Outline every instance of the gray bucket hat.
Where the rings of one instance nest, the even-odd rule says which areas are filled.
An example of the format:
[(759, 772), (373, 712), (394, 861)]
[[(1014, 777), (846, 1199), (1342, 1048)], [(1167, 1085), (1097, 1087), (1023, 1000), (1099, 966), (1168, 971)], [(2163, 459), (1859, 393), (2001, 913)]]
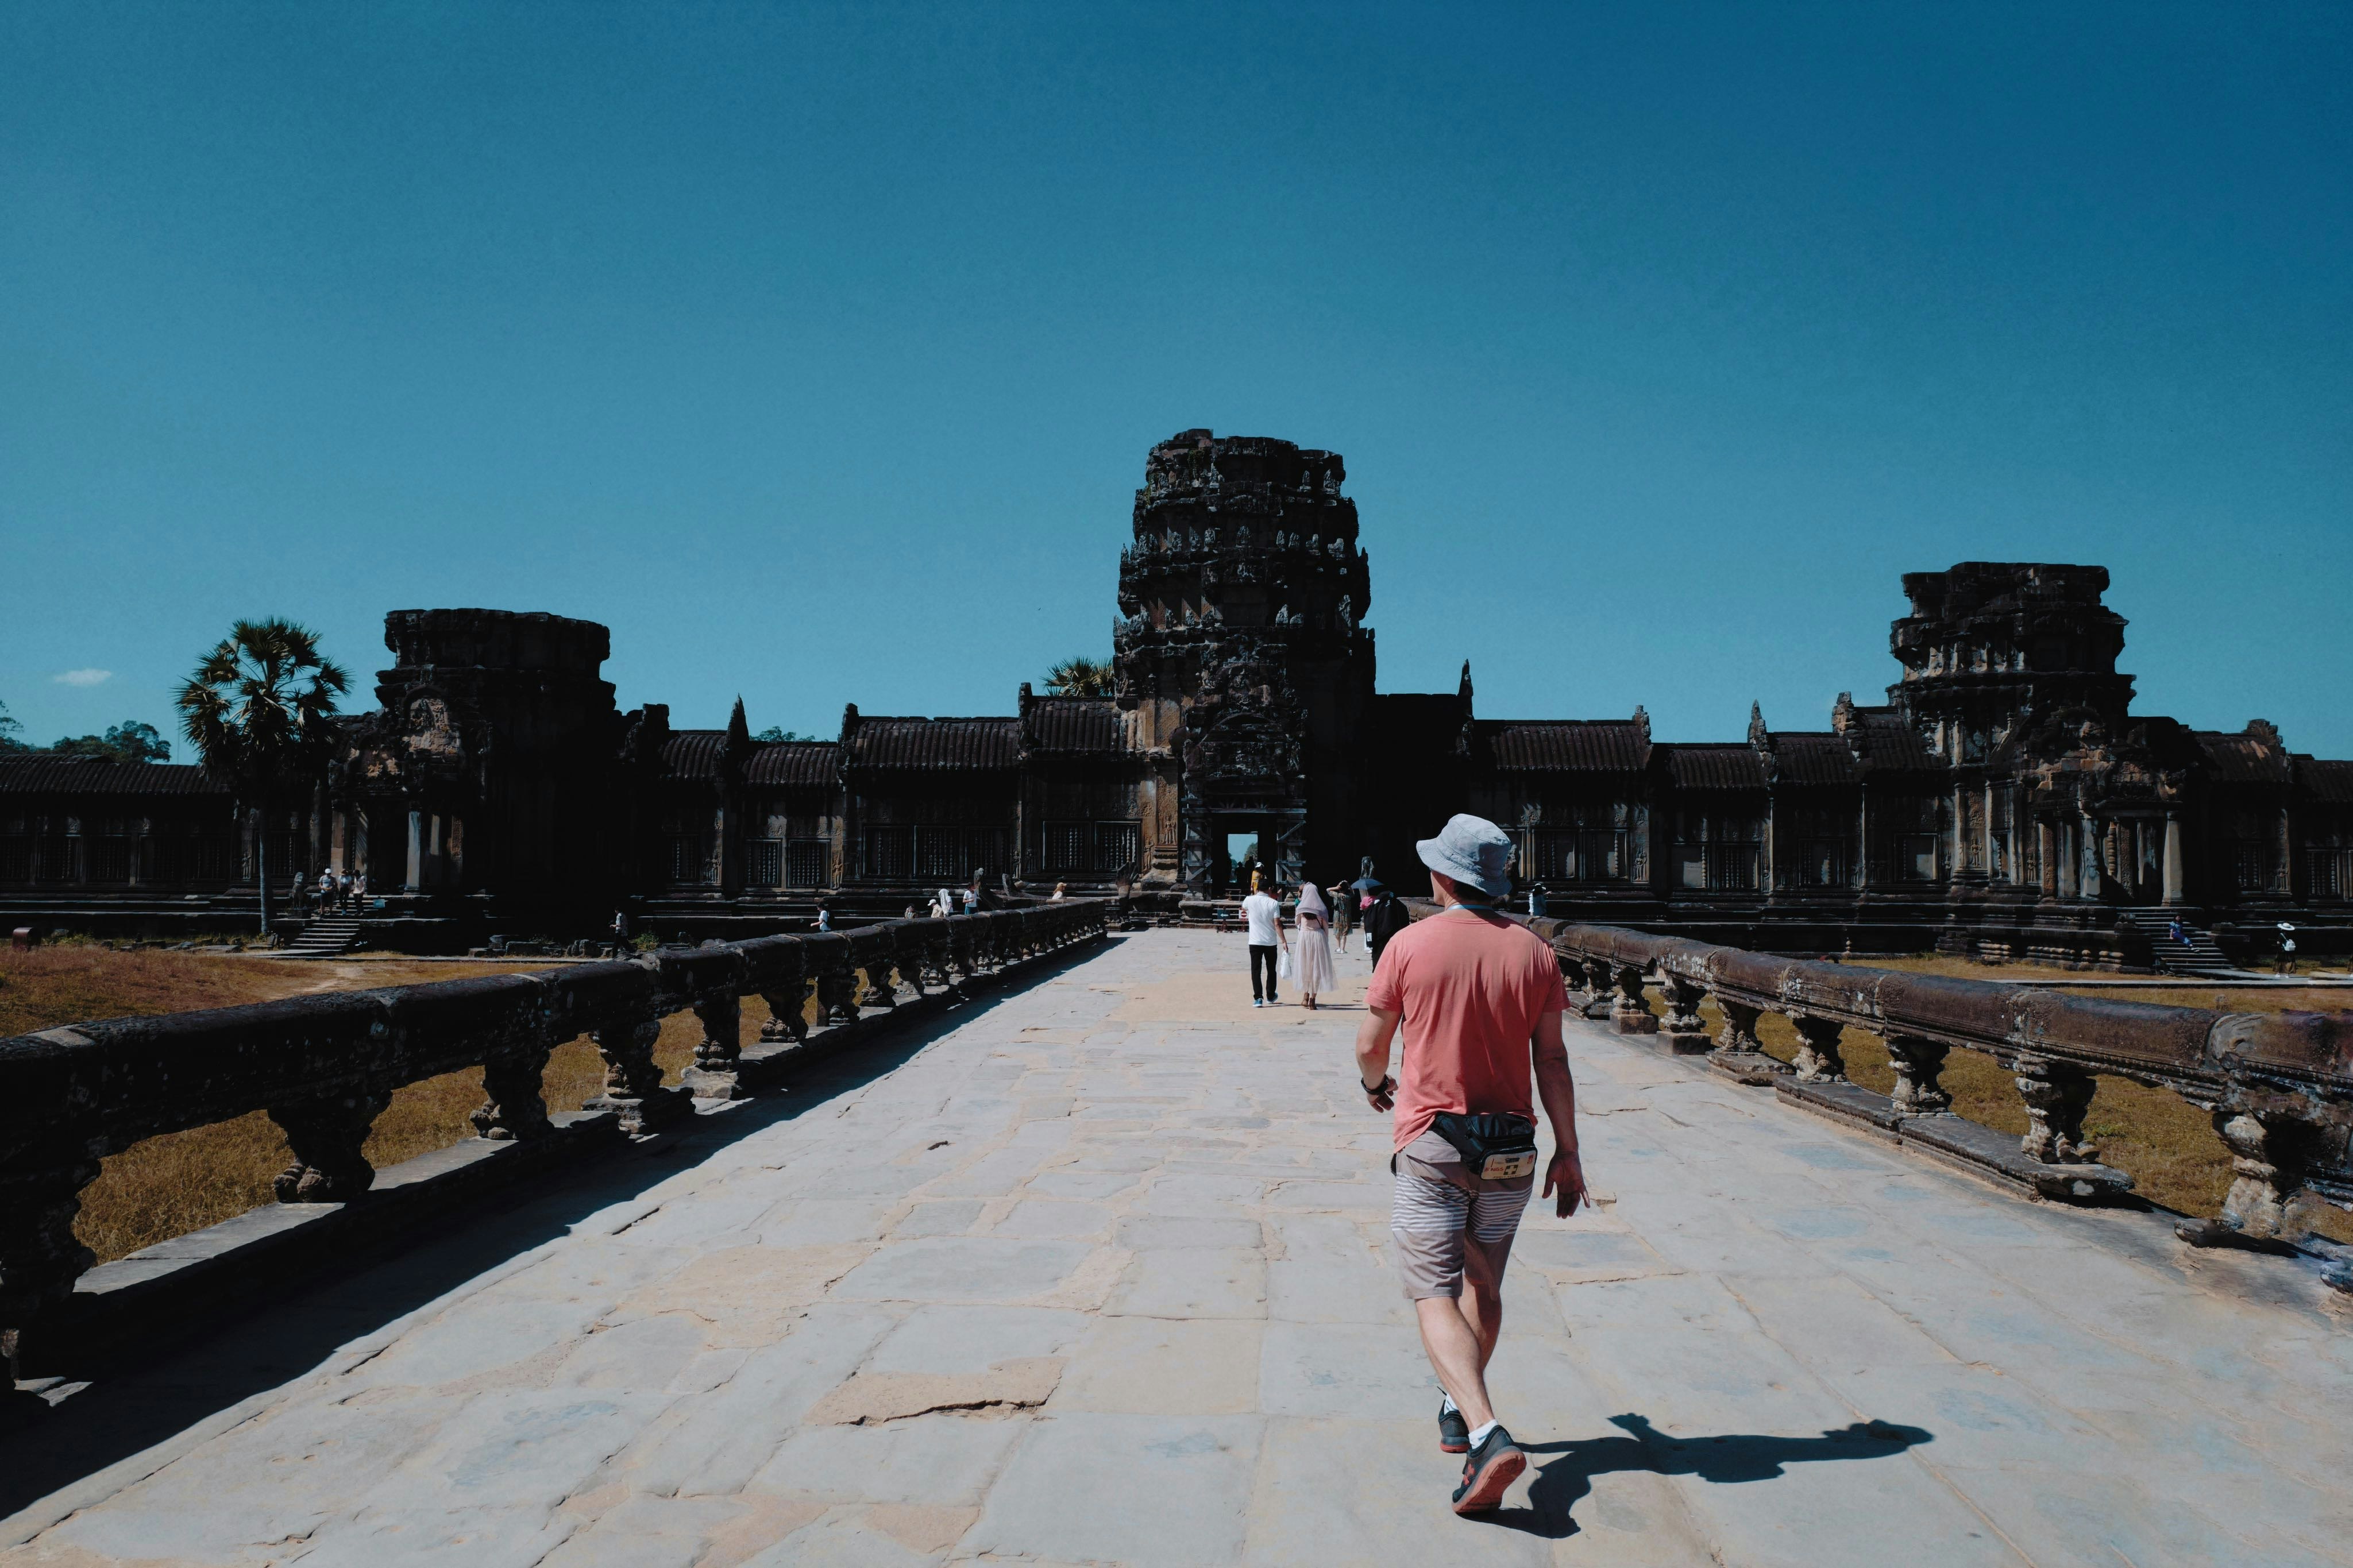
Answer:
[(1490, 820), (1460, 813), (1451, 817), (1435, 838), (1417, 842), (1417, 853), (1426, 867), (1459, 882), (1466, 883), (1493, 897), (1501, 898), (1511, 892), (1510, 866), (1516, 849), (1511, 837)]

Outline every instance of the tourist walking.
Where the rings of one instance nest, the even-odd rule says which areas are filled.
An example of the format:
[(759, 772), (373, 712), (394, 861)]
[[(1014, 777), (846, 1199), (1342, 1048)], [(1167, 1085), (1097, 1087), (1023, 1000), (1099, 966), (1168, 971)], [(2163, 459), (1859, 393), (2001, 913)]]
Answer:
[(979, 912), (983, 899), (981, 872), (976, 870), (963, 894), (963, 912), (968, 915)]
[[(1435, 838), (1418, 844), (1440, 912), (1389, 937), (1369, 989), (1356, 1047), (1360, 1085), (1374, 1109), (1392, 1112), (1393, 1242), (1405, 1294), (1413, 1302), (1424, 1351), (1445, 1393), (1438, 1418), (1440, 1450), (1468, 1456), (1451, 1502), (1458, 1514), (1494, 1509), (1528, 1461), (1495, 1414), (1484, 1376), (1502, 1327), (1501, 1284), (1517, 1226), (1533, 1188), (1536, 1153), (1534, 1099), (1540, 1099), (1556, 1142), (1543, 1186), (1566, 1218), (1583, 1197), (1572, 1080), (1560, 1027), (1567, 993), (1550, 946), (1493, 906), (1509, 893), (1513, 840), (1491, 821), (1458, 814)], [(1390, 1049), (1402, 1023), (1405, 1035), (1398, 1076), (1389, 1075)]]
[(943, 918), (953, 916), (956, 911), (955, 897), (952, 889), (944, 887), (937, 890), (934, 904), (935, 912)]
[(1277, 900), (1254, 886), (1252, 892), (1242, 900), (1241, 909), (1246, 922), (1253, 1008), (1271, 1005), (1277, 1003), (1277, 944), (1286, 952), (1289, 943), (1282, 930), (1282, 910)]
[(1389, 940), (1411, 923), (1410, 915), (1392, 889), (1381, 886), (1373, 895), (1373, 901), (1364, 916), (1371, 956), (1377, 967)]
[(1331, 910), (1331, 931), (1337, 951), (1345, 952), (1352, 923), (1352, 918), (1356, 901), (1352, 890), (1344, 884), (1335, 884), (1325, 890), (1327, 902)]
[(1319, 994), (1328, 994), (1336, 986), (1329, 932), (1330, 912), (1321, 892), (1312, 882), (1303, 883), (1293, 916), (1298, 940), (1294, 953), (1295, 976), (1307, 1010), (1316, 1010)]

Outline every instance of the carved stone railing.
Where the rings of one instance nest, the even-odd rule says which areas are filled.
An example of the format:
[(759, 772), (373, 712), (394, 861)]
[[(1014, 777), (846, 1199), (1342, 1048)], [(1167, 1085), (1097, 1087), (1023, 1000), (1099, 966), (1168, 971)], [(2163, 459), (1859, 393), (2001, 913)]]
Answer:
[[(743, 1098), (819, 1048), (845, 1046), (860, 1023), (900, 1007), (902, 985), (933, 1005), (952, 999), (955, 986), (1104, 935), (1113, 904), (1091, 899), (926, 921), (897, 921), (838, 933), (773, 936), (521, 973), (306, 996), (243, 1006), (72, 1025), (0, 1041), (0, 1348), (26, 1373), (38, 1342), (69, 1339), (79, 1280), (95, 1259), (72, 1232), (82, 1189), (99, 1174), (100, 1159), (146, 1139), (265, 1111), (283, 1131), (294, 1160), (274, 1181), (281, 1204), (350, 1205), (369, 1195), (376, 1174), (362, 1152), (373, 1123), (400, 1087), (454, 1071), (481, 1069), (486, 1102), (470, 1118), (484, 1144), (542, 1145), (581, 1134), (646, 1135), (691, 1112), (692, 1100)], [(542, 1097), (542, 1072), (554, 1047), (586, 1034), (604, 1057), (605, 1091), (580, 1113), (551, 1118)], [(702, 1034), (681, 1086), (665, 1086), (652, 1054), (665, 1016), (691, 1010)], [(773, 1016), (754, 1052), (740, 1047), (741, 998), (764, 996)], [(832, 1028), (813, 1037), (803, 1013), (813, 983)]]
[[(1627, 1034), (1655, 1034), (1675, 1054), (1706, 1054), (1713, 1064), (1749, 1082), (1772, 1083), (1784, 1096), (2055, 1198), (2095, 1201), (2128, 1190), (2131, 1178), (2100, 1164), (2083, 1124), (2098, 1073), (2169, 1089), (2208, 1113), (2232, 1156), (2234, 1179), (2219, 1220), (2179, 1227), (2192, 1243), (2287, 1250), (2285, 1207), (2300, 1191), (2353, 1208), (2353, 1013), (2232, 1013), (2079, 996), (2042, 988), (1782, 957), (1616, 928), (1538, 920), (1528, 923), (1553, 945), (1565, 974), (1591, 998), (1608, 997), (1613, 1026)], [(1949, 1049), (1981, 1051), (2013, 1076), (2030, 1127), (2021, 1140), (1956, 1116), (1939, 1079)], [(1848, 1082), (1838, 1040), (1842, 1028), (1863, 1029), (1885, 1041), (1894, 1081), (1893, 1094), (1878, 1096)], [(1766, 1012), (1788, 1017), (1801, 1042), (1792, 1065), (1765, 1056), (1755, 1029)], [(1711, 1039), (1697, 1014), (1703, 997), (1715, 1001), (1725, 1023)], [(1645, 984), (1655, 986), (1667, 1008), (1663, 1018), (1650, 1011)]]

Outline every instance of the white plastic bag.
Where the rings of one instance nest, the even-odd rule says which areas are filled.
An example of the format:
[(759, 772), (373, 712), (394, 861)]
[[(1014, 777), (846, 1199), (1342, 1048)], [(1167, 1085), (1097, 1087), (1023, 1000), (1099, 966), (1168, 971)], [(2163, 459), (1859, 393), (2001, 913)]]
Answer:
[(1281, 950), (1278, 960), (1278, 974), (1281, 978), (1287, 979), (1293, 978), (1295, 972), (1292, 950), (1286, 945)]

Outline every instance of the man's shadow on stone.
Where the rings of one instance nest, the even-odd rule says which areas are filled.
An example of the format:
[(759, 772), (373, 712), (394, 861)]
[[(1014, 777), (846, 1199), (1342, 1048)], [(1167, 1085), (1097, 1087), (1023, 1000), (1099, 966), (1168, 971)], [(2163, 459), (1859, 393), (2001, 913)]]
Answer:
[(1550, 1462), (1538, 1462), (1527, 1492), (1528, 1505), (1469, 1517), (1550, 1539), (1567, 1538), (1580, 1529), (1572, 1516), (1573, 1506), (1590, 1493), (1594, 1477), (1627, 1471), (1693, 1477), (1713, 1484), (1736, 1484), (1779, 1479), (1789, 1464), (1890, 1458), (1935, 1439), (1926, 1429), (1878, 1421), (1860, 1422), (1810, 1437), (1746, 1434), (1677, 1438), (1659, 1431), (1644, 1415), (1630, 1413), (1609, 1418), (1630, 1436), (1521, 1445), (1531, 1457), (1557, 1454)]

